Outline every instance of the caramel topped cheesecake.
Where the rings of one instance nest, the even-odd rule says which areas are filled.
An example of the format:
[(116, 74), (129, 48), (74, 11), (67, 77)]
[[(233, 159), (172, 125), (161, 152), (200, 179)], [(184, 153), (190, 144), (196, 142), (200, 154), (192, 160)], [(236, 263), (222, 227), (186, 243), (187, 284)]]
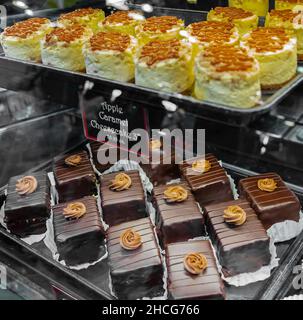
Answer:
[(275, 9), (279, 10), (290, 9), (295, 9), (297, 5), (298, 6), (302, 6), (303, 4), (303, 0), (275, 0)]
[(184, 21), (174, 16), (161, 16), (159, 17), (151, 17), (146, 19), (142, 24), (138, 25), (135, 29), (136, 35), (139, 41), (140, 45), (143, 45), (151, 41), (158, 40), (167, 40), (171, 39), (180, 38), (180, 32), (184, 27)]
[(278, 89), (295, 76), (297, 67), (297, 42), (296, 38), (287, 32), (287, 30), (280, 28), (262, 28), (260, 27), (249, 33), (242, 38), (241, 46), (249, 50), (259, 62), (260, 66), (261, 86), (265, 89)]
[(299, 60), (303, 60), (303, 15), (295, 12), (289, 9), (284, 10), (273, 10), (267, 15), (266, 20), (266, 26), (269, 27), (283, 28), (292, 32), (296, 35), (297, 39), (297, 43), (298, 57)]
[(102, 30), (107, 31), (114, 31), (123, 33), (128, 34), (134, 36), (135, 34), (135, 27), (141, 23), (145, 19), (144, 17), (140, 12), (136, 11), (117, 11), (112, 14), (106, 17), (99, 25)]
[(233, 24), (228, 22), (210, 21), (202, 21), (190, 24), (186, 29), (186, 35), (194, 45), (195, 49), (198, 51), (206, 45), (214, 43), (222, 43), (232, 45), (236, 45), (239, 40), (239, 36), (237, 28)]
[(193, 67), (193, 60), (192, 47), (190, 43), (183, 40), (174, 39), (170, 40), (158, 40), (150, 42), (141, 48), (136, 64), (135, 79), (136, 77), (136, 84), (139, 85), (163, 91), (174, 92), (183, 92), (189, 89), (192, 85), (194, 80)]
[(229, 0), (229, 5), (230, 7), (234, 7), (241, 8), (245, 10), (250, 11), (259, 16), (266, 16), (267, 13), (269, 9), (269, 0)]
[(207, 20), (210, 21), (215, 21), (230, 22), (234, 24), (238, 29), (240, 36), (255, 28), (258, 26), (258, 16), (252, 12), (244, 10), (240, 8), (230, 7), (216, 7), (208, 13)]
[(134, 57), (136, 52), (137, 40), (130, 35), (117, 32), (99, 32), (88, 41), (84, 48), (84, 53), (87, 73), (101, 76), (110, 79), (122, 81), (131, 81), (134, 77), (135, 70)]
[(196, 80), (194, 93), (197, 98), (240, 108), (250, 108), (257, 105), (261, 97), (260, 78), (260, 69), (257, 60), (251, 55), (245, 49), (221, 44), (213, 44), (205, 48), (196, 60), (195, 71)]
[(85, 66), (84, 57), (82, 52), (84, 43), (89, 40), (92, 35), (92, 31), (80, 25), (75, 24), (65, 28), (55, 28), (52, 32), (47, 35), (45, 39), (42, 43), (42, 52), (41, 50), (42, 60), (43, 64), (66, 69), (73, 71), (85, 71)]
[(40, 42), (52, 29), (50, 20), (43, 18), (32, 18), (27, 20), (23, 21), (17, 23), (12, 26), (6, 28), (0, 37), (2, 47), (6, 56), (10, 57), (24, 60), (37, 62), (41, 62), (41, 55)]
[(60, 27), (67, 26), (69, 26), (76, 23), (89, 28), (95, 33), (98, 29), (98, 23), (103, 20), (104, 20), (105, 16), (105, 15), (104, 11), (100, 9), (88, 8), (81, 8), (83, 9), (78, 9), (74, 11), (64, 14), (61, 15), (58, 20), (58, 23)]

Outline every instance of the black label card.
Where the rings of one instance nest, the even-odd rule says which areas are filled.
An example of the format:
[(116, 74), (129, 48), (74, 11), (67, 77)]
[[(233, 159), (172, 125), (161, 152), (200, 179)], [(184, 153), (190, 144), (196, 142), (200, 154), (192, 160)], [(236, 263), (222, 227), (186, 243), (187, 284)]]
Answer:
[(149, 132), (148, 114), (144, 107), (140, 105), (140, 106), (124, 97), (120, 90), (113, 90), (110, 94), (89, 89), (86, 88), (80, 96), (80, 103), (85, 137), (90, 140), (98, 141), (102, 142), (106, 141), (112, 144), (117, 145), (122, 148), (130, 148), (135, 144), (140, 141), (141, 137), (140, 129), (146, 132)]

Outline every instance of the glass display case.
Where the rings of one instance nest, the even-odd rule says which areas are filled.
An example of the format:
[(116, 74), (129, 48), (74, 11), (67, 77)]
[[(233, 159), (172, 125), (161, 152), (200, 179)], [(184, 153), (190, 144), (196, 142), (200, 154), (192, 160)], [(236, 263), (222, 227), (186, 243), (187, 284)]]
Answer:
[[(0, 146), (1, 150), (0, 195), (1, 205), (6, 201), (8, 179), (15, 176), (31, 176), (41, 171), (54, 172), (54, 164), (68, 155), (83, 152), (90, 141), (90, 134), (96, 136), (94, 131), (88, 131), (86, 117), (95, 116), (87, 112), (103, 103), (113, 103), (125, 110), (124, 114), (132, 128), (165, 129), (206, 129), (206, 153), (212, 153), (222, 162), (222, 166), (237, 184), (241, 179), (268, 172), (277, 172), (303, 204), (303, 172), (302, 165), (303, 143), (303, 113), (302, 98), (303, 78), (301, 61), (298, 65), (296, 76), (281, 89), (262, 92), (262, 104), (251, 109), (237, 109), (221, 104), (198, 100), (188, 95), (162, 92), (138, 86), (133, 83), (125, 83), (75, 71), (69, 71), (55, 67), (8, 57), (1, 50), (0, 59), (0, 120)], [(38, 241), (26, 241), (8, 231), (1, 224), (0, 231), (0, 265), (6, 273), (6, 287), (4, 299), (118, 299), (113, 293), (113, 286), (120, 287), (109, 277), (112, 254), (106, 255), (88, 267), (70, 268), (58, 261), (43, 238)], [(32, 17), (45, 17), (54, 21), (63, 13), (89, 6), (103, 9), (107, 16), (117, 7), (143, 10), (145, 16), (168, 15), (180, 17), (187, 24), (206, 19), (208, 11), (215, 6), (226, 6), (228, 1), (158, 1), (135, 1), (131, 2), (115, 1), (6, 1), (7, 25)], [(265, 300), (282, 299), (288, 296), (303, 294), (303, 288), (300, 279), (302, 259), (303, 232), (293, 238), (276, 244), (278, 263), (271, 271), (271, 275), (246, 285), (237, 286), (225, 283), (226, 298), (239, 300), (261, 299)], [(260, 25), (264, 24), (264, 18), (260, 18)], [(273, 0), (269, 5), (273, 8)]]

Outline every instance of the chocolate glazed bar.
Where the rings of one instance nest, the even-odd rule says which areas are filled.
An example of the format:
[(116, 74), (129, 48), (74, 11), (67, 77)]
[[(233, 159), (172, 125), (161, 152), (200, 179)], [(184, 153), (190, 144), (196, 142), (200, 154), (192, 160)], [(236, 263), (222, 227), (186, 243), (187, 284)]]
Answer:
[(115, 226), (108, 229), (107, 235), (108, 260), (113, 288), (115, 293), (119, 299), (136, 299), (144, 297), (154, 297), (163, 295), (164, 291), (163, 286), (163, 268), (159, 250), (152, 225), (149, 218), (143, 218), (143, 219), (132, 221)]
[(204, 220), (197, 203), (195, 202), (194, 198), (186, 184), (182, 183), (183, 184), (176, 184), (154, 187), (154, 202), (157, 213), (157, 228), (160, 235), (161, 242), (164, 247), (170, 243), (185, 241), (197, 237), (205, 235)]
[(139, 219), (147, 216), (144, 191), (140, 176), (138, 171), (128, 171), (126, 172), (118, 172), (109, 174), (102, 176), (100, 180), (101, 186), (101, 201), (103, 212), (103, 217), (106, 223), (112, 226), (124, 222)]
[(96, 194), (96, 177), (87, 154), (85, 151), (80, 151), (80, 152), (69, 155), (59, 160), (54, 163), (54, 174), (56, 182), (56, 186), (59, 196), (59, 202), (63, 202), (68, 201), (90, 195)]
[(270, 241), (265, 229), (254, 211), (246, 200), (236, 200), (212, 205), (204, 207), (205, 219), (206, 225), (212, 241), (217, 250), (217, 257), (222, 267), (222, 271), (225, 277), (233, 276), (242, 273), (253, 272), (270, 263), (271, 257), (269, 246)]
[(8, 185), (8, 192), (5, 207), (5, 215), (4, 220), (6, 223), (9, 230), (13, 233), (21, 237), (25, 237), (32, 234), (40, 234), (46, 232), (46, 221), (49, 217), (50, 213), (50, 183), (46, 172), (37, 172), (27, 176), (18, 176), (10, 178)]
[(291, 190), (290, 191), (278, 174), (274, 173), (269, 173), (247, 178), (240, 180), (239, 185), (239, 190), (241, 198), (245, 197), (251, 204), (254, 209), (257, 213), (259, 218), (267, 229), (271, 227), (274, 224), (288, 220), (299, 221), (299, 214), (301, 207), (299, 200)]
[(179, 165), (180, 170), (190, 187), (193, 193), (196, 200), (201, 206), (213, 203), (220, 203), (218, 202), (233, 200), (233, 196), (231, 187), (229, 179), (224, 169), (220, 165), (217, 159), (211, 154), (206, 154), (204, 159), (203, 157), (199, 157), (188, 160)]
[[(54, 235), (60, 257), (61, 260), (65, 260), (67, 264), (74, 265), (96, 261), (105, 253), (104, 241), (105, 233), (101, 220), (95, 197), (91, 196), (88, 196), (71, 202), (58, 204), (53, 207), (53, 213)], [(82, 213), (82, 216), (73, 216), (73, 210)]]
[[(201, 300), (205, 299), (210, 300), (220, 300), (225, 299), (224, 285), (218, 272), (214, 255), (211, 247), (209, 241), (205, 240), (196, 240), (194, 241), (177, 243), (168, 245), (166, 251), (166, 262), (168, 270), (168, 283), (169, 299), (178, 300)], [(204, 257), (204, 264), (205, 269), (199, 273), (193, 274), (191, 269), (187, 270), (188, 268), (184, 265), (186, 260), (185, 257), (190, 254), (200, 255), (201, 253)]]

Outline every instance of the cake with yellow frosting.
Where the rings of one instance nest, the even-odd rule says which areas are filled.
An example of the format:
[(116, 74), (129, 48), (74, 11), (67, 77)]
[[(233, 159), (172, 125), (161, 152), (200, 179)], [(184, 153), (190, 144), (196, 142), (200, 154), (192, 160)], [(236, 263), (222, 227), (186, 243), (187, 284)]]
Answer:
[(229, 5), (230, 7), (234, 7), (241, 8), (245, 10), (250, 11), (259, 16), (265, 16), (267, 13), (269, 9), (269, 0), (229, 0)]
[(86, 43), (92, 35), (92, 31), (80, 25), (73, 24), (69, 27), (63, 28), (55, 28), (52, 32), (47, 35), (42, 43), (42, 48), (41, 52), (43, 64), (55, 67), (66, 69), (73, 71), (85, 71), (85, 65), (84, 56), (82, 52), (85, 41)]
[(221, 43), (229, 45), (234, 45), (238, 44), (239, 40), (239, 34), (237, 28), (233, 24), (228, 22), (210, 21), (201, 21), (194, 23), (190, 24), (186, 29), (185, 36), (193, 43), (193, 47), (195, 51), (195, 53), (200, 51), (204, 46), (215, 43)]
[(139, 12), (135, 11), (117, 11), (112, 14), (106, 17), (99, 25), (103, 32), (104, 31), (113, 31), (131, 35), (134, 36), (135, 34), (135, 27), (141, 23), (145, 19), (143, 15)]
[(290, 31), (294, 33), (297, 39), (297, 43), (298, 57), (299, 60), (303, 60), (303, 15), (299, 13), (294, 12), (289, 9), (284, 10), (273, 10), (267, 15), (266, 20), (266, 27), (272, 27), (283, 28)]
[(58, 25), (61, 27), (65, 26), (69, 26), (76, 23), (88, 28), (90, 28), (95, 33), (98, 29), (98, 24), (105, 18), (105, 14), (103, 10), (99, 9), (91, 8), (81, 8), (83, 9), (78, 9), (68, 13), (64, 14), (61, 15), (58, 20)]
[(223, 44), (212, 44), (204, 49), (196, 59), (195, 70), (195, 75), (196, 79), (195, 84), (194, 94), (196, 98), (239, 108), (250, 108), (256, 106), (259, 102), (261, 97), (260, 76), (260, 69), (257, 60), (244, 49)]
[(215, 21), (230, 22), (234, 24), (237, 28), (241, 36), (242, 35), (254, 29), (258, 26), (258, 16), (251, 12), (240, 8), (230, 7), (217, 7), (208, 12), (207, 21)]
[(114, 80), (124, 81), (126, 82), (134, 79), (135, 68), (134, 59), (136, 52), (137, 44), (137, 40), (133, 37), (129, 35), (116, 32), (99, 32), (88, 41), (84, 48), (84, 52), (86, 67), (86, 72), (90, 74), (98, 75), (102, 77)]
[(158, 40), (168, 40), (173, 39), (180, 38), (180, 31), (184, 29), (184, 21), (174, 16), (160, 16), (158, 17), (151, 17), (146, 19), (142, 24), (138, 25), (135, 29), (136, 36), (138, 39), (140, 45), (143, 45), (151, 41)]
[(0, 37), (2, 47), (6, 56), (18, 59), (36, 62), (41, 62), (41, 52), (40, 43), (47, 33), (51, 32), (52, 29), (50, 20), (43, 18), (33, 18), (23, 21), (17, 23), (12, 26), (6, 28)]
[(280, 10), (289, 9), (293, 9), (297, 6), (302, 6), (303, 4), (303, 0), (275, 0), (275, 9)]
[(261, 85), (263, 89), (276, 89), (281, 87), (295, 76), (297, 68), (297, 41), (295, 37), (287, 32), (287, 30), (280, 28), (264, 28), (260, 27), (242, 37), (241, 46), (249, 50), (259, 62), (261, 73)]
[(192, 47), (190, 43), (184, 40), (173, 39), (171, 40), (156, 40), (148, 43), (141, 49), (136, 63), (135, 80), (137, 85), (143, 86), (163, 91), (182, 93), (190, 89), (194, 81)]

